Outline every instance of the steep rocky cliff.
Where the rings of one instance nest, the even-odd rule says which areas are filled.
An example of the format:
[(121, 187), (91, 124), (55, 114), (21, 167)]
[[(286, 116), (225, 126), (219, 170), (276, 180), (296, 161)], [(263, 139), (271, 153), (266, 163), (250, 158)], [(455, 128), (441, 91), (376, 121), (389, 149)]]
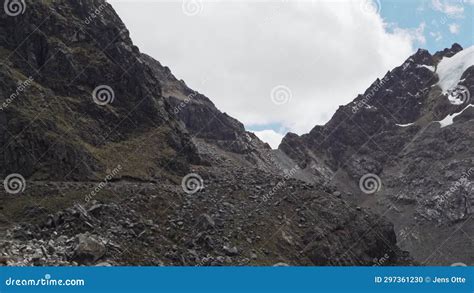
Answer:
[[(456, 262), (474, 263), (473, 255), (470, 251), (474, 226), (472, 219), (474, 194), (472, 185), (474, 149), (474, 109), (471, 95), (474, 91), (474, 47), (463, 49), (456, 43), (452, 47), (431, 55), (428, 51), (420, 49), (400, 66), (389, 72), (381, 79), (377, 79), (366, 91), (352, 102), (339, 108), (327, 125), (314, 127), (310, 133), (301, 136), (288, 134), (279, 148), (303, 167), (315, 165), (326, 171), (323, 175), (348, 196), (347, 198), (363, 206), (369, 207), (386, 216), (395, 223), (400, 245), (411, 252), (421, 263), (436, 264), (450, 264)], [(371, 186), (364, 186), (364, 180), (370, 177), (375, 178)]]
[(268, 144), (262, 142), (252, 133), (246, 131), (242, 123), (217, 109), (210, 99), (199, 93), (191, 89), (181, 80), (177, 80), (175, 76), (171, 73), (170, 69), (161, 65), (160, 63), (149, 56), (142, 54), (143, 58), (148, 66), (153, 69), (154, 75), (160, 79), (162, 87), (163, 96), (167, 98), (172, 107), (173, 112), (185, 126), (193, 137), (200, 138), (210, 143), (215, 144), (226, 150), (242, 154), (249, 154), (257, 149), (270, 150)]
[[(3, 14), (0, 19), (1, 96), (3, 105), (0, 118), (2, 122), (1, 138), (3, 147), (1, 156), (3, 163), (1, 167), (1, 174), (20, 173), (33, 179), (50, 180), (83, 180), (103, 177), (106, 169), (114, 168), (119, 162), (114, 156), (118, 155), (121, 160), (128, 160), (133, 152), (143, 147), (148, 149), (137, 153), (143, 156), (132, 159), (140, 165), (127, 167), (122, 174), (148, 178), (159, 176), (160, 170), (170, 171), (185, 174), (188, 162), (198, 160), (195, 149), (184, 129), (176, 122), (170, 106), (161, 94), (160, 82), (143, 60), (138, 48), (133, 45), (126, 28), (108, 4), (96, 1), (28, 1), (24, 14), (13, 17)], [(12, 96), (27, 79), (32, 81), (16, 96)], [(179, 157), (171, 163), (171, 156)]]

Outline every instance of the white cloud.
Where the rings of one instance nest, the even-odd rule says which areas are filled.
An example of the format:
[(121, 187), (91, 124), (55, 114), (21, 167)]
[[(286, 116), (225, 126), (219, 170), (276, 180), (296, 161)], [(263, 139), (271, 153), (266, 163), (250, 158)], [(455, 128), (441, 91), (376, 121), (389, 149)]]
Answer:
[[(462, 4), (462, 1), (456, 1), (457, 3), (453, 1), (445, 0), (432, 0), (432, 5), (434, 9), (434, 10), (439, 11), (445, 14), (450, 17), (455, 18), (463, 18), (464, 16), (464, 8)], [(469, 2), (465, 0), (467, 4)]]
[[(348, 103), (365, 90), (373, 81), (404, 61), (414, 50), (414, 42), (424, 43), (424, 23), (412, 30), (390, 29), (377, 13), (362, 9), (358, 1), (326, 1), (310, 2), (286, 1), (256, 1), (202, 2), (202, 9), (197, 15), (189, 16), (183, 13), (181, 1), (152, 3), (110, 1), (130, 30), (132, 38), (142, 51), (149, 54), (170, 68), (178, 78), (182, 78), (191, 87), (208, 96), (219, 108), (248, 125), (278, 125), (297, 133), (307, 132), (317, 124), (325, 123), (340, 105)], [(291, 90), (291, 101), (281, 105), (274, 104), (269, 94), (276, 85), (284, 85)]]
[(255, 135), (263, 141), (269, 143), (269, 144), (273, 149), (277, 149), (283, 138), (284, 134), (279, 133), (273, 130), (264, 130), (260, 131), (252, 131)]
[(395, 27), (394, 32), (399, 35), (405, 35), (407, 39), (408, 38), (412, 40), (412, 42), (416, 42), (422, 45), (426, 44), (426, 39), (424, 33), (424, 31), (426, 27), (426, 23), (422, 22), (417, 28), (411, 29), (406, 29), (396, 28)]
[(459, 34), (460, 30), (460, 25), (455, 23), (452, 23), (448, 25), (449, 27), (449, 31), (453, 34)]

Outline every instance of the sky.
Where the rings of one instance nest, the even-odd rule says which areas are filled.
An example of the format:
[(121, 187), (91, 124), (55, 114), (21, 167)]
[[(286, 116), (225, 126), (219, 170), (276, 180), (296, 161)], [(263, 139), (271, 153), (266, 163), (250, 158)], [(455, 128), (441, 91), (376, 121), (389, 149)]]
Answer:
[(467, 47), (474, 45), (474, 0), (364, 0), (340, 1), (334, 0), (310, 1), (282, 0), (266, 1), (146, 0), (109, 0), (130, 31), (131, 38), (141, 51), (150, 55), (171, 69), (176, 77), (185, 81), (188, 86), (210, 98), (218, 108), (244, 123), (245, 127), (275, 148), (287, 132), (302, 134), (309, 132), (315, 125), (323, 125), (329, 120), (340, 105), (347, 104), (364, 91), (377, 78), (383, 77), (388, 70), (400, 65), (419, 48), (426, 48), (432, 53), (450, 46), (455, 42)]

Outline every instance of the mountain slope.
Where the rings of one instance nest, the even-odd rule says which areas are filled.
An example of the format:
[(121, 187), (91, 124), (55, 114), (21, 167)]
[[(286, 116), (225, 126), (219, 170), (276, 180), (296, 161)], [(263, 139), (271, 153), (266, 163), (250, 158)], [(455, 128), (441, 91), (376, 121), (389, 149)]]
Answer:
[[(1, 16), (0, 25), (2, 66), (0, 72), (2, 77), (0, 90), (4, 100), (18, 90), (18, 83), (31, 79), (31, 83), (19, 96), (6, 103), (1, 112), (2, 127), (2, 174), (17, 172), (34, 179), (49, 180), (80, 180), (101, 178), (105, 176), (105, 170), (114, 168), (118, 163), (110, 154), (121, 154), (123, 160), (129, 159), (128, 152), (142, 145), (145, 139), (155, 142), (156, 151), (142, 152), (148, 156), (141, 157), (143, 168), (126, 168), (122, 174), (137, 177), (156, 177), (162, 169), (186, 174), (188, 161), (198, 160), (194, 147), (187, 136), (183, 134), (185, 130), (176, 123), (170, 107), (160, 93), (160, 82), (142, 61), (138, 50), (132, 43), (125, 27), (112, 9), (105, 2), (85, 1), (52, 1), (56, 4), (52, 6), (30, 1), (25, 14), (18, 17)], [(101, 14), (87, 23), (89, 12), (94, 7), (101, 7)], [(93, 100), (100, 98), (100, 90), (93, 99), (94, 89), (102, 89), (106, 104), (99, 105)], [(180, 158), (173, 165), (169, 165), (167, 157), (175, 155)]]
[[(474, 142), (473, 137), (473, 101), (469, 94), (474, 92), (474, 70), (473, 47), (463, 50), (457, 43), (450, 48), (432, 55), (427, 50), (419, 50), (401, 65), (374, 82), (363, 95), (359, 95), (354, 101), (340, 108), (326, 125), (313, 128), (310, 133), (300, 136), (288, 134), (279, 148), (304, 167), (314, 165), (327, 171), (326, 178), (347, 194), (354, 194), (350, 199), (360, 205), (371, 208), (384, 215), (394, 222), (401, 247), (411, 252), (419, 262), (431, 264), (450, 264), (456, 262), (474, 263), (469, 250), (473, 243), (469, 236), (474, 232), (472, 220), (472, 174)], [(359, 186), (366, 174), (375, 179), (375, 186)], [(366, 187), (374, 187), (375, 194), (367, 194), (363, 192)]]

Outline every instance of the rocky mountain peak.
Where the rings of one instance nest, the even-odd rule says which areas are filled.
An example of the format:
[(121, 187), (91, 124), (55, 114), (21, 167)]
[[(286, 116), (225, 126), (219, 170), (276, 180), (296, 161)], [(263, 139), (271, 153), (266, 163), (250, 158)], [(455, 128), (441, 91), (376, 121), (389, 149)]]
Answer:
[(411, 56), (406, 62), (412, 62), (419, 65), (424, 65), (422, 64), (429, 65), (433, 65), (433, 61), (432, 56), (429, 52), (428, 50), (422, 49), (418, 49), (416, 53)]
[[(330, 121), (323, 126), (316, 126), (310, 133), (299, 136), (288, 134), (279, 148), (309, 172), (314, 172), (308, 167), (315, 166), (328, 172), (318, 172), (338, 188), (356, 196), (352, 198), (356, 203), (382, 212), (393, 209), (397, 212), (387, 214), (395, 224), (399, 238), (404, 240), (402, 247), (412, 252), (417, 259), (426, 259), (432, 252), (425, 244), (433, 234), (448, 237), (448, 228), (467, 221), (472, 213), (473, 198), (465, 195), (472, 191), (472, 186), (466, 186), (455, 190), (451, 187), (461, 178), (473, 178), (469, 168), (473, 163), (473, 101), (469, 94), (474, 92), (474, 61), (472, 57), (473, 47), (464, 49), (457, 43), (451, 47), (432, 55), (426, 50), (419, 50), (398, 67), (390, 71), (382, 78), (375, 81), (363, 94), (356, 97), (353, 102), (339, 108)], [(376, 194), (378, 199), (372, 199), (361, 188), (362, 180), (367, 176), (376, 176), (380, 189)], [(451, 260), (467, 258), (463, 249), (449, 252)], [(459, 234), (456, 241), (470, 241)], [(472, 231), (474, 225), (465, 225), (466, 230)], [(410, 221), (405, 217), (410, 209)], [(409, 235), (404, 229), (411, 229)]]
[[(198, 158), (195, 148), (174, 116), (167, 102), (161, 94), (160, 80), (154, 75), (152, 69), (142, 62), (138, 48), (134, 46), (123, 23), (109, 4), (100, 0), (72, 1), (30, 1), (24, 14), (14, 17), (1, 14), (0, 22), (1, 57), (4, 61), (0, 73), (3, 77), (1, 90), (5, 98), (15, 93), (18, 83), (29, 79), (33, 80), (30, 87), (22, 93), (22, 98), (9, 102), (0, 114), (4, 126), (1, 136), (4, 140), (2, 174), (17, 172), (27, 177), (42, 179), (90, 179), (103, 176), (105, 170), (112, 169), (117, 162), (111, 159), (109, 154), (112, 149), (127, 158), (125, 144), (138, 145), (142, 138), (159, 139), (156, 150), (142, 152), (144, 161), (149, 162), (147, 167), (131, 168), (122, 172), (128, 176), (152, 178), (159, 175), (161, 168), (172, 169), (179, 173), (186, 172), (188, 162), (196, 162)], [(181, 163), (169, 165), (161, 155), (166, 149), (181, 157)]]
[(440, 51), (437, 52), (433, 55), (436, 60), (439, 60), (443, 58), (444, 57), (451, 57), (463, 50), (463, 47), (457, 43), (455, 43), (450, 47), (452, 48), (445, 48), (444, 50)]

